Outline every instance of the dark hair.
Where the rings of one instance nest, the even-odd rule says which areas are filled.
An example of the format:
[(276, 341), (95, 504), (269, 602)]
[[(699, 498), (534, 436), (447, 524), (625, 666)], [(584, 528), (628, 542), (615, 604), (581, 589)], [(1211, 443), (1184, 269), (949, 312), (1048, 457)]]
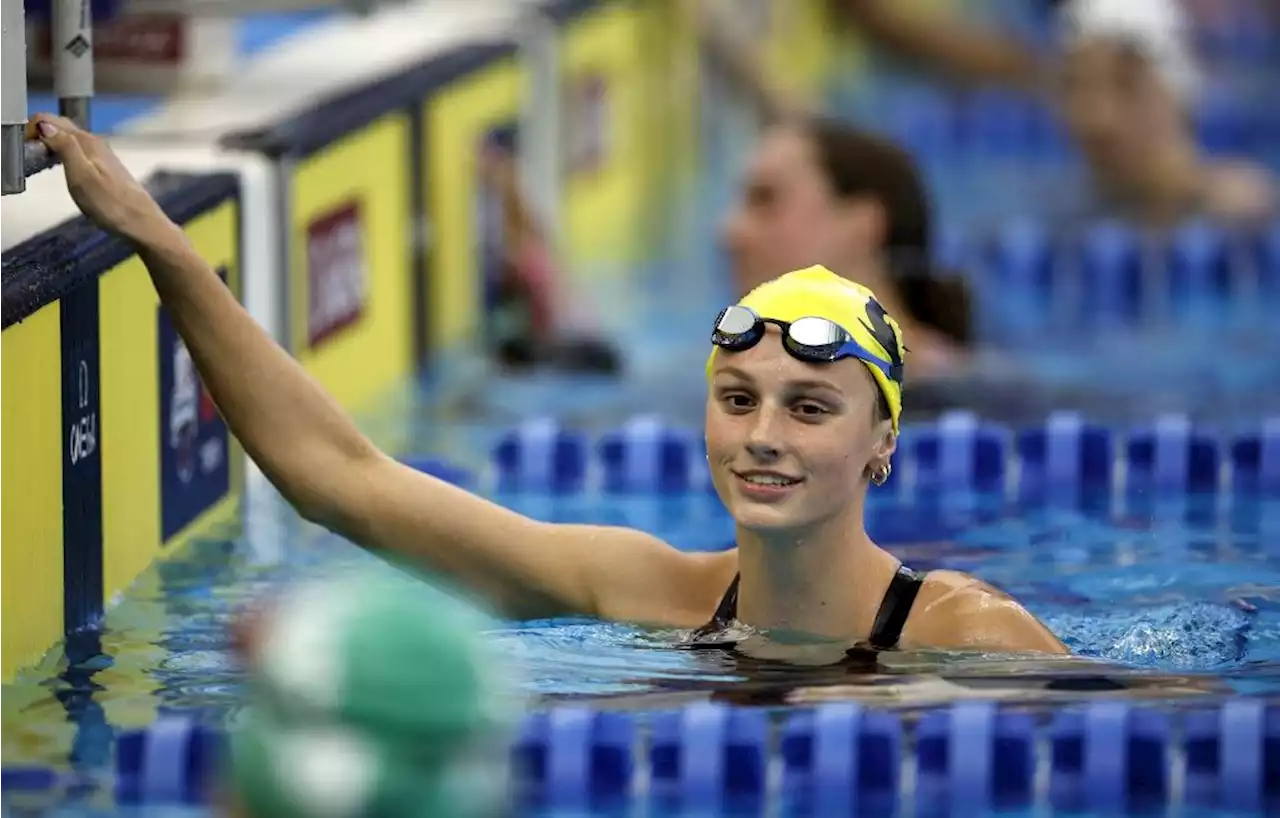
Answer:
[(877, 384), (877, 398), (874, 409), (873, 422), (877, 424), (883, 421), (892, 419), (892, 416), (888, 401), (884, 393)]
[(801, 127), (813, 142), (819, 164), (834, 193), (841, 198), (871, 197), (879, 201), (885, 212), (887, 221), (885, 248), (890, 272), (904, 306), (917, 321), (964, 345), (969, 343), (971, 335), (970, 300), (968, 288), (963, 279), (954, 274), (939, 275), (931, 263), (931, 227), (930, 204), (924, 184), (910, 155), (889, 141), (835, 120), (819, 117), (806, 120)]

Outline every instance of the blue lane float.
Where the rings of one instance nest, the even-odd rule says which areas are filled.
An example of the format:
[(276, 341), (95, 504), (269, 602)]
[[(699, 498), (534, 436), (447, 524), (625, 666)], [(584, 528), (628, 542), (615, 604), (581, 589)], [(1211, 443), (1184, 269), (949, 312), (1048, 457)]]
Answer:
[(1191, 221), (1175, 230), (1162, 258), (1169, 272), (1170, 294), (1175, 302), (1184, 304), (1219, 299), (1229, 294), (1233, 282), (1234, 272), (1232, 256), (1225, 232), (1208, 222), (1200, 219)]
[[(890, 481), (876, 491), (1007, 493), (1031, 501), (1124, 489), (1131, 497), (1205, 495), (1227, 490), (1240, 495), (1280, 495), (1280, 417), (1263, 420), (1255, 429), (1224, 438), (1177, 415), (1167, 415), (1128, 430), (1115, 430), (1086, 422), (1078, 413), (1053, 413), (1043, 425), (1013, 430), (963, 412), (950, 412), (933, 423), (904, 425)], [(528, 424), (504, 435), (492, 454), (497, 486), (502, 491), (569, 493), (598, 487), (609, 493), (662, 494), (713, 491), (706, 464), (704, 443), (700, 432), (645, 416), (603, 433), (593, 446), (586, 434), (564, 430), (549, 420)], [(435, 462), (421, 468), (442, 475), (457, 467)]]
[(1049, 790), (1049, 801), (1056, 810), (1073, 811), (1093, 810), (1112, 814), (1146, 810), (1165, 805), (1169, 798), (1170, 739), (1170, 716), (1158, 710), (1133, 708), (1123, 702), (1099, 702), (1089, 707), (1062, 711), (1055, 715), (1050, 731), (1052, 765)]
[(1230, 450), (1233, 490), (1280, 495), (1280, 418), (1269, 418), (1262, 423), (1256, 434), (1250, 433), (1239, 436), (1231, 443)]
[(634, 776), (636, 732), (634, 722), (626, 713), (600, 712), (578, 707), (565, 707), (527, 715), (512, 752), (514, 766), (524, 772), (515, 791), (520, 800), (537, 808), (560, 809), (594, 808), (628, 801)]
[(545, 491), (564, 493), (581, 490), (585, 484), (590, 454), (590, 448), (585, 434), (563, 428), (554, 418), (539, 418), (526, 422), (502, 435), (492, 451), (492, 459), (497, 470), (499, 491)]
[(904, 741), (902, 723), (897, 715), (889, 712), (868, 710), (854, 703), (839, 703), (794, 713), (784, 724), (778, 748), (783, 763), (782, 794), (796, 812), (808, 815), (846, 815), (856, 811), (866, 814), (894, 814), (899, 798)]
[(965, 702), (946, 710), (927, 713), (920, 721), (916, 733), (916, 814), (948, 814), (951, 804), (963, 804), (977, 812), (1031, 807), (1035, 800), (1035, 721), (1026, 713), (1001, 712), (992, 702)]
[(1070, 228), (1055, 227), (1036, 217), (1021, 215), (990, 228), (951, 236), (945, 251), (949, 257), (963, 259), (982, 303), (1014, 296), (1020, 308), (1014, 313), (996, 308), (1010, 329), (1041, 333), (1048, 312), (1052, 321), (1079, 327), (1109, 330), (1140, 325), (1150, 321), (1198, 322), (1205, 313), (1202, 307), (1240, 306), (1252, 312), (1280, 296), (1280, 220), (1249, 230), (1234, 229), (1203, 219), (1191, 219), (1162, 234), (1147, 234), (1114, 220), (1097, 220)]
[(658, 714), (653, 720), (649, 751), (650, 792), (658, 802), (677, 809), (696, 810), (763, 800), (766, 793), (769, 727), (765, 712), (757, 709), (737, 708), (699, 703), (674, 712)]
[(0, 776), (0, 788), (4, 793), (27, 792), (45, 792), (55, 789), (63, 779), (58, 773), (51, 769), (42, 767), (15, 766), (5, 768)]
[(610, 493), (683, 493), (693, 488), (693, 456), (700, 443), (690, 430), (674, 427), (653, 416), (637, 416), (617, 430), (606, 432), (597, 443), (596, 450), (602, 471), (601, 480), (603, 489)]
[(118, 736), (116, 746), (115, 793), (119, 803), (205, 804), (210, 802), (216, 785), (215, 774), (224, 746), (224, 736), (222, 732), (183, 718), (163, 718), (145, 730), (127, 732)]
[(1005, 487), (1009, 433), (1001, 426), (983, 422), (969, 412), (949, 412), (940, 417), (936, 423), (911, 430), (905, 435), (906, 457), (913, 464), (916, 488), (931, 490), (965, 485), (977, 491), (991, 491)]
[(1130, 434), (1126, 443), (1126, 488), (1133, 493), (1179, 494), (1212, 492), (1219, 489), (1221, 458), (1220, 446), (1215, 439), (1192, 427), (1184, 416), (1161, 417), (1148, 427), (1138, 428)]
[(1107, 326), (1136, 323), (1141, 316), (1144, 301), (1143, 272), (1143, 253), (1138, 235), (1131, 227), (1115, 221), (1102, 221), (1088, 226), (1081, 237), (1078, 252), (1078, 267), (1082, 282), (1082, 315), (1089, 318), (1094, 325)]
[(1019, 477), (1020, 494), (1028, 499), (1065, 491), (1107, 489), (1111, 484), (1116, 455), (1112, 437), (1105, 427), (1086, 423), (1080, 413), (1060, 412), (1050, 416), (1044, 426), (1021, 430), (1016, 437), (1016, 454), (1020, 464)]
[[(1052, 809), (1117, 814), (1149, 811), (1174, 805), (1257, 814), (1280, 809), (1280, 706), (1261, 699), (1235, 698), (1202, 709), (1162, 708), (1109, 700), (1052, 711), (1050, 719), (988, 702), (965, 702), (915, 713), (869, 709), (852, 702), (794, 710), (775, 720), (767, 709), (702, 703), (652, 715), (569, 707), (528, 714), (511, 748), (513, 796), (524, 806), (575, 811), (647, 801), (681, 811), (753, 808), (780, 800), (797, 814), (886, 814), (907, 806), (919, 815), (949, 813), (959, 804), (976, 811)], [(118, 737), (115, 768), (101, 779), (121, 804), (207, 804), (212, 799), (226, 741), (220, 732), (181, 718), (168, 716), (145, 730), (124, 732)], [(38, 766), (4, 769), (5, 793), (51, 791), (68, 780)]]
[[(896, 89), (893, 102), (870, 112), (890, 135), (914, 152), (926, 164), (996, 157), (1004, 159), (1014, 157), (1023, 162), (1039, 160), (1061, 161), (1069, 158), (1072, 151), (1070, 138), (1047, 105), (1014, 93), (986, 90), (958, 92), (914, 87)], [(1276, 118), (1267, 111), (1273, 101), (1266, 95), (1259, 99), (1249, 92), (1220, 88), (1197, 105), (1192, 124), (1199, 143), (1210, 153), (1229, 155), (1249, 154), (1274, 143), (1280, 132)], [(1232, 36), (1215, 39), (1212, 54), (1255, 64), (1275, 46), (1258, 44), (1270, 37), (1273, 28), (1264, 22)]]
[(1280, 710), (1254, 698), (1229, 701), (1217, 710), (1190, 713), (1186, 720), (1184, 750), (1186, 759), (1185, 800), (1191, 806), (1255, 813), (1280, 800)]

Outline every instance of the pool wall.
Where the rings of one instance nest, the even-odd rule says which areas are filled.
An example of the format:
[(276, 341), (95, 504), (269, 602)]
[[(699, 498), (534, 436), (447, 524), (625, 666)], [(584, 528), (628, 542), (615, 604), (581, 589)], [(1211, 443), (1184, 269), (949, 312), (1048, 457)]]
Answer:
[[(493, 1), (452, 8), (429, 2), (389, 10), (372, 18), (325, 21), (254, 56), (220, 93), (176, 97), (153, 110), (118, 123), (110, 140), (132, 171), (165, 194), (188, 233), (266, 329), (348, 410), (363, 408), (426, 366), (464, 361), (484, 327), (483, 195), (476, 166), (483, 140), (496, 134), (521, 135), (521, 172), (538, 192), (548, 223), (565, 225), (555, 240), (580, 284), (615, 279), (653, 249), (656, 201), (694, 167), (697, 94), (686, 86), (697, 75), (693, 39), (673, 0), (521, 4)], [(246, 481), (251, 498), (262, 478), (240, 452), (190, 371), (139, 260), (125, 245), (95, 230), (74, 212), (57, 167), (31, 179), (27, 193), (5, 199), (4, 310), (4, 621), (3, 678), (8, 681), (66, 635), (95, 625), (105, 606), (152, 561), (213, 522), (234, 522)], [(822, 34), (811, 22), (782, 34), (795, 46)], [(816, 88), (821, 78), (816, 63), (796, 79)]]
[[(124, 589), (159, 554), (175, 550), (184, 539), (233, 518), (243, 480), (243, 456), (195, 376), (193, 364), (158, 301), (142, 262), (125, 242), (104, 235), (82, 219), (74, 219), (5, 251), (3, 259), (3, 541), (4, 610), (3, 663), (5, 680), (67, 634), (95, 626), (106, 601)], [(243, 290), (239, 181), (233, 174), (157, 174), (148, 181), (152, 192), (238, 297)]]

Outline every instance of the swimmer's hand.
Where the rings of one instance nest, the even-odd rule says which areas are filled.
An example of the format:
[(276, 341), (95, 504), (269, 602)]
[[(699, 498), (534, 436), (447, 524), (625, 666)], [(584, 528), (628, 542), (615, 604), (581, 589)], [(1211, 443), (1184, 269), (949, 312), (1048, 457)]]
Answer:
[(28, 123), (29, 136), (40, 139), (62, 162), (69, 194), (81, 211), (100, 227), (133, 240), (140, 239), (154, 224), (165, 224), (168, 220), (161, 208), (126, 168), (103, 139), (80, 128), (69, 119), (46, 113), (38, 113)]

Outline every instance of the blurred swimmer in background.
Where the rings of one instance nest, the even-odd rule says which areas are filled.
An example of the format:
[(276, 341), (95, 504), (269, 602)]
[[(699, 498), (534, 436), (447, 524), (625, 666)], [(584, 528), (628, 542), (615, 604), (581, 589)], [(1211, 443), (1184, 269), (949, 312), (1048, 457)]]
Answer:
[(479, 158), (483, 205), (494, 210), (481, 238), (486, 279), (485, 294), (486, 308), (484, 338), (489, 344), (491, 357), (507, 372), (550, 369), (568, 372), (617, 375), (625, 365), (622, 354), (613, 343), (595, 331), (572, 284), (519, 180), (516, 137), (502, 134), (487, 139)]
[(681, 9), (689, 16), (711, 52), (750, 93), (768, 121), (745, 168), (738, 203), (723, 217), (721, 239), (732, 265), (734, 293), (739, 296), (781, 273), (819, 263), (876, 292), (888, 312), (898, 319), (912, 357), (911, 380), (954, 374), (964, 365), (973, 338), (970, 296), (965, 280), (955, 271), (939, 270), (932, 265), (932, 203), (913, 157), (893, 142), (858, 126), (809, 112), (777, 88), (759, 65), (755, 49), (736, 36), (732, 8), (702, 0), (686, 0)]
[(876, 292), (888, 313), (897, 317), (912, 357), (911, 379), (954, 374), (963, 364), (972, 336), (969, 291), (961, 276), (934, 268), (931, 261), (932, 217), (926, 188), (909, 154), (888, 141), (834, 120), (795, 115), (781, 120), (765, 130), (746, 169), (740, 201), (723, 221), (722, 239), (732, 263), (735, 291), (739, 296), (785, 272), (821, 264)]
[(1120, 215), (1142, 224), (1165, 226), (1198, 214), (1229, 222), (1251, 222), (1273, 214), (1277, 205), (1276, 185), (1264, 168), (1243, 160), (1215, 160), (1203, 155), (1197, 143), (1192, 117), (1205, 85), (1189, 43), (1188, 20), (1176, 0), (1068, 0), (1058, 6), (1057, 19), (1062, 49), (1056, 71), (1051, 72), (1053, 93), (1066, 126), (1086, 159), (1097, 198), (1095, 210)]
[[(836, 13), (872, 43), (950, 82), (1003, 85), (1042, 95), (1057, 111), (1087, 164), (1091, 189), (1087, 201), (1062, 203), (1063, 216), (1117, 215), (1145, 225), (1162, 226), (1197, 214), (1228, 221), (1250, 222), (1275, 213), (1280, 202), (1274, 181), (1264, 167), (1245, 160), (1224, 160), (1205, 157), (1197, 144), (1193, 116), (1205, 83), (1190, 44), (1188, 16), (1176, 0), (1043, 0), (1056, 32), (1056, 49), (1044, 55), (1012, 38), (894, 0), (831, 0)], [(724, 6), (713, 0), (690, 0), (698, 12), (695, 18), (705, 43), (771, 117), (784, 116), (804, 107), (777, 87), (763, 69), (755, 47), (735, 32)]]

